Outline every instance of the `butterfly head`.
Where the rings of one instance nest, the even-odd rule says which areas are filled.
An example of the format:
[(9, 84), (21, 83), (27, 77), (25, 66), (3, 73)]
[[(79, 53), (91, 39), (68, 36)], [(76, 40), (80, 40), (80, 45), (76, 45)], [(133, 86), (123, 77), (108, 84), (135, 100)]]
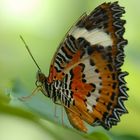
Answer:
[(38, 70), (37, 74), (36, 75), (36, 83), (35, 83), (37, 87), (38, 89), (39, 87), (39, 89), (45, 96), (50, 97), (50, 95), (47, 89), (46, 88), (47, 84), (48, 86), (47, 77), (40, 71), (42, 70)]
[(44, 83), (47, 81), (47, 77), (41, 72), (41, 69), (36, 61), (33, 56), (27, 44), (23, 38), (24, 37), (20, 36), (21, 39), (24, 44), (26, 49), (27, 49), (28, 52), (34, 62), (34, 63), (38, 69), (38, 71), (36, 75), (36, 82), (35, 83), (37, 87), (33, 93), (34, 93), (39, 90), (44, 94), (44, 95), (49, 97), (49, 95), (45, 87), (46, 84)]
[(37, 74), (36, 75), (36, 80), (37, 78), (36, 82), (36, 86), (42, 86), (44, 82), (45, 82), (47, 78), (41, 71), (42, 70), (38, 70)]

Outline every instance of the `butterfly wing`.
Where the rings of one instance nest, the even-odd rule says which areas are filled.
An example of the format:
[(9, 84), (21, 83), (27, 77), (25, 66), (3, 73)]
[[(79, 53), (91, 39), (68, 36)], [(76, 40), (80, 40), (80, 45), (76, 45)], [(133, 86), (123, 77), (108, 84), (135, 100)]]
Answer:
[(60, 45), (54, 57), (51, 65), (50, 72), (48, 79), (49, 84), (55, 81), (61, 81), (60, 93), (65, 99), (62, 101), (66, 107), (66, 111), (69, 119), (72, 125), (76, 128), (82, 131), (86, 131), (87, 130), (83, 122), (84, 121), (91, 125), (101, 125), (105, 128), (108, 129), (117, 124), (120, 120), (120, 116), (127, 111), (123, 104), (123, 100), (127, 100), (126, 87), (126, 83), (124, 77), (127, 73), (121, 71), (121, 66), (124, 60), (124, 46), (128, 43), (123, 37), (125, 20), (121, 19), (123, 13), (125, 13), (124, 8), (120, 7), (116, 2), (112, 3), (104, 3), (96, 8), (95, 10), (88, 15), (84, 15), (69, 32), (64, 40)]

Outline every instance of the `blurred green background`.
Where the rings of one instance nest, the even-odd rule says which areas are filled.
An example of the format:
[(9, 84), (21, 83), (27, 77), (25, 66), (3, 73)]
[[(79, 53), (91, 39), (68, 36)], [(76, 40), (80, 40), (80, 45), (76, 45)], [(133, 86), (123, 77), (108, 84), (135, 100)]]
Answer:
[[(61, 139), (68, 138), (67, 135), (74, 135), (74, 139), (86, 139), (86, 136), (74, 131), (63, 129), (63, 127), (47, 121), (43, 122), (39, 120), (40, 116), (45, 116), (43, 113), (47, 108), (43, 109), (39, 107), (42, 102), (46, 105), (46, 100), (43, 95), (39, 95), (39, 99), (32, 102), (28, 101), (28, 105), (23, 103), (28, 109), (29, 105), (32, 112), (37, 114), (30, 114), (30, 111), (20, 110), (15, 107), (23, 105), (14, 98), (19, 96), (30, 93), (35, 87), (34, 83), (37, 69), (31, 59), (18, 35), (22, 35), (30, 47), (32, 53), (45, 74), (47, 75), (48, 73), (50, 62), (59, 44), (68, 30), (84, 12), (88, 13), (101, 3), (110, 1), (113, 2), (113, 0), (63, 0), (0, 0), (0, 140), (15, 140), (19, 138), (29, 140), (36, 139), (45, 140), (46, 138), (50, 139)], [(119, 125), (115, 126), (109, 132), (96, 128), (92, 128), (93, 132), (97, 132), (92, 138), (96, 140), (96, 136), (98, 137), (98, 132), (103, 132), (111, 139), (133, 140), (140, 139), (140, 90), (139, 86), (140, 82), (140, 38), (140, 27), (139, 29), (140, 21), (139, 15), (140, 13), (140, 1), (138, 0), (129, 1), (123, 0), (119, 0), (119, 4), (125, 7), (126, 13), (123, 18), (127, 20), (125, 36), (129, 42), (125, 50), (126, 56), (125, 63), (122, 69), (129, 72), (129, 76), (127, 76), (126, 80), (130, 89), (128, 93), (130, 97), (128, 101), (125, 103), (128, 109), (129, 114), (122, 116)], [(15, 100), (10, 101), (11, 106), (7, 106), (4, 102), (9, 102), (9, 98), (3, 95), (5, 94), (9, 95), (10, 92), (15, 94), (9, 97)], [(42, 115), (40, 115), (39, 109), (42, 109)], [(59, 129), (59, 138), (57, 133)], [(103, 136), (103, 139), (109, 139)], [(13, 88), (17, 88), (13, 92)], [(28, 93), (25, 93), (27, 89)], [(34, 109), (38, 107), (38, 110)]]

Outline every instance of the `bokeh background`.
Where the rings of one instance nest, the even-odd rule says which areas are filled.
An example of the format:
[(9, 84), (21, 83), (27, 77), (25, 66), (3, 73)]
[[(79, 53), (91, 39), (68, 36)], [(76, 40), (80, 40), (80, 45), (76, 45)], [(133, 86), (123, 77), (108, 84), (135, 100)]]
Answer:
[[(68, 30), (84, 12), (88, 13), (101, 3), (112, 1), (114, 0), (44, 0), (0, 0), (0, 140), (15, 140), (19, 138), (22, 139), (36, 139), (45, 140), (46, 138), (50, 139), (67, 138), (67, 135), (74, 135), (74, 138), (80, 139), (86, 139), (85, 137), (70, 130), (66, 130), (62, 127), (53, 123), (42, 119), (39, 123), (37, 118), (47, 116), (44, 111), (52, 112), (49, 102), (45, 107), (46, 101), (42, 95), (37, 95), (34, 99), (22, 104), (15, 98), (30, 93), (35, 87), (36, 73), (37, 69), (26, 50), (18, 35), (22, 35), (28, 44), (32, 53), (45, 74), (47, 75), (48, 73), (50, 62), (59, 44)], [(139, 16), (140, 12), (140, 0), (135, 0), (131, 1), (125, 0), (118, 0), (120, 5), (124, 6), (126, 11), (124, 18), (127, 20), (125, 36), (129, 42), (125, 50), (126, 56), (125, 63), (122, 69), (129, 72), (129, 76), (127, 76), (126, 81), (128, 82), (129, 92), (129, 100), (125, 103), (130, 113), (121, 117), (121, 122), (109, 132), (99, 128), (99, 132), (105, 133), (111, 139), (132, 139), (136, 140), (140, 139), (140, 73), (140, 24), (140, 20)], [(23, 106), (32, 110), (31, 112), (36, 114), (35, 116), (25, 109), (21, 110), (17, 108)], [(59, 129), (60, 135), (58, 138), (56, 133)], [(92, 131), (98, 131), (98, 128), (93, 128)], [(7, 106), (5, 102), (12, 104)]]

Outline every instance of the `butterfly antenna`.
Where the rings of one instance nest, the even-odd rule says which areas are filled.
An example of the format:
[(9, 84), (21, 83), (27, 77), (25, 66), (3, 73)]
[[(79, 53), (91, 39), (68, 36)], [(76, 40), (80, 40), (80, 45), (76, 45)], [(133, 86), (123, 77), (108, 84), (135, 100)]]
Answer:
[(39, 70), (40, 71), (42, 70), (40, 68), (33, 56), (28, 46), (22, 36), (20, 34), (20, 38), (24, 44), (28, 52), (35, 64)]

